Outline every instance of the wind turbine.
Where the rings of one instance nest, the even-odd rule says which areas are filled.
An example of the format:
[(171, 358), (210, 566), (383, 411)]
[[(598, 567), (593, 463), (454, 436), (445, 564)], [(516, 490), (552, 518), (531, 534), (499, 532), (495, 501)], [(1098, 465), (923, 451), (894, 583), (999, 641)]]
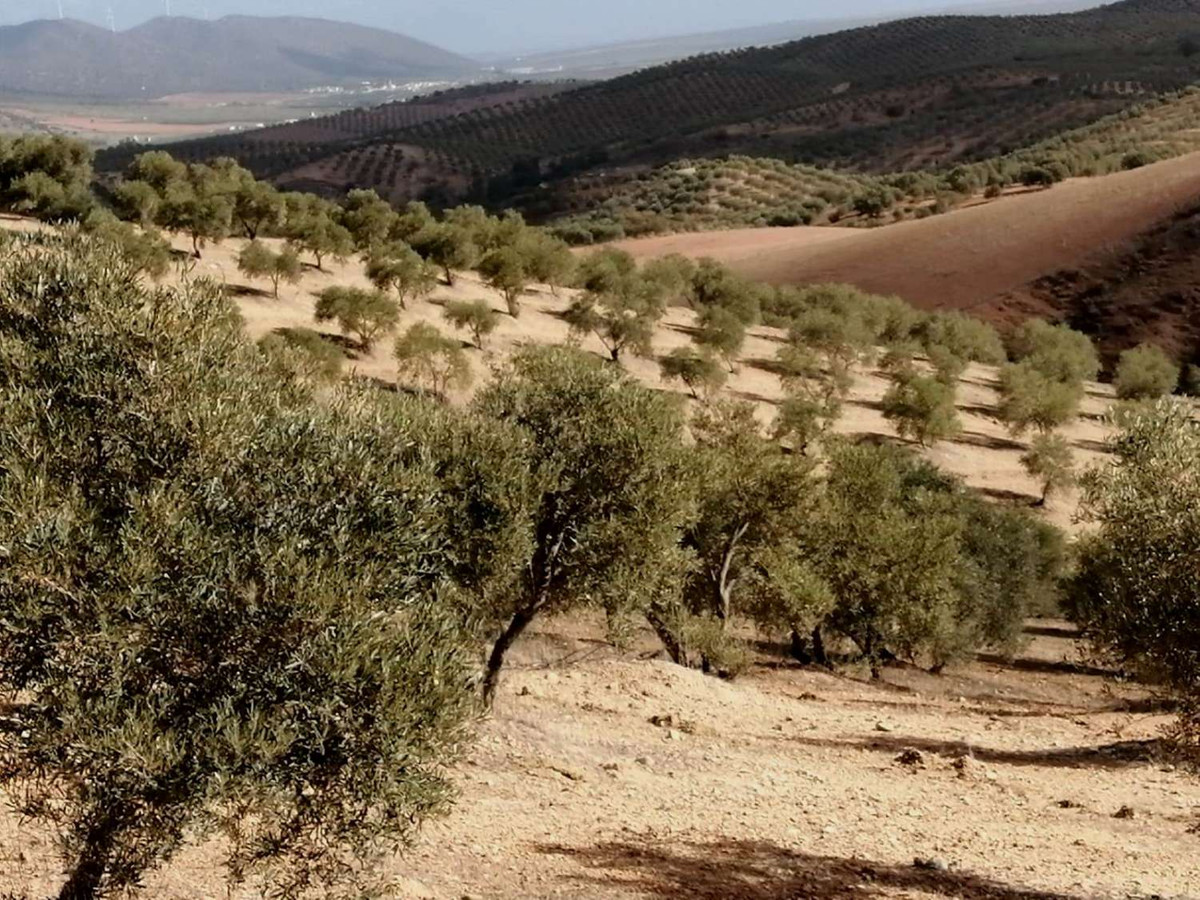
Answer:
[(63, 4), (63, 0), (58, 0), (57, 4), (58, 10), (58, 18), (61, 20), (65, 18)]
[(116, 33), (115, 18), (113, 8), (110, 2), (107, 7), (107, 22), (111, 32), (115, 34)]

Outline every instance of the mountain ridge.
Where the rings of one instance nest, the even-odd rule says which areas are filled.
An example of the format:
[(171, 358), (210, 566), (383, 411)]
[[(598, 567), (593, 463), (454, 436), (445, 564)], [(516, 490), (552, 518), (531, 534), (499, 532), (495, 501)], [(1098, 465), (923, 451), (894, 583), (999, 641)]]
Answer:
[(210, 21), (184, 17), (158, 17), (124, 31), (110, 31), (80, 20), (37, 20), (19, 25), (0, 27), (0, 91), (86, 98), (149, 98), (188, 91), (224, 92), (297, 90), (331, 84), (343, 85), (373, 79), (408, 79), (460, 77), (478, 70), (475, 62), (421, 41), (380, 29), (306, 17), (229, 16)]

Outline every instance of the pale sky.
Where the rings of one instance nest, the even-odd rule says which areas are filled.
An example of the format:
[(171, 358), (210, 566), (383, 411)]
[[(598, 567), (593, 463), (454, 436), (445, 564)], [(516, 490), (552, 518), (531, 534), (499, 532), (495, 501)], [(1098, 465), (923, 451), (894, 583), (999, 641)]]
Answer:
[(388, 28), (464, 54), (549, 50), (802, 20), (838, 19), (901, 14), (910, 11), (969, 4), (973, 0), (840, 0), (835, 4), (818, 0), (444, 0), (187, 0), (0, 0), (0, 24), (11, 24), (37, 18), (56, 18), (61, 8), (65, 15), (105, 25), (110, 10), (117, 28), (125, 28), (167, 11), (199, 18), (237, 13), (261, 15), (304, 15), (331, 18)]

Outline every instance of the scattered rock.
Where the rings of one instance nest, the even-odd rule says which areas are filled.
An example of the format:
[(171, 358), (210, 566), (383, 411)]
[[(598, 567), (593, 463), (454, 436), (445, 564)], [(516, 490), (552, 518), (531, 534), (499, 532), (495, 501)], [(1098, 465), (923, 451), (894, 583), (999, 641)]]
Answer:
[(975, 759), (968, 755), (956, 757), (952, 763), (952, 767), (957, 773), (957, 777), (961, 779), (967, 779), (978, 775), (979, 765)]
[(549, 766), (550, 770), (573, 782), (583, 782), (587, 780), (582, 773), (556, 766)]
[(1064, 809), (1081, 809), (1084, 807), (1079, 803), (1070, 799), (1065, 799), (1057, 802), (1057, 807)]
[(1127, 805), (1124, 805), (1113, 814), (1113, 818), (1118, 819), (1131, 819), (1135, 818), (1136, 814), (1135, 810), (1131, 807)]
[(798, 695), (797, 699), (801, 701), (814, 702), (822, 702), (822, 698), (811, 692), (806, 691)]
[(669, 729), (666, 734), (666, 740), (673, 741), (678, 741), (683, 739), (683, 732), (675, 729)]
[(619, 770), (619, 764), (615, 762), (610, 762), (608, 763), (602, 764), (601, 769), (606, 772), (611, 773), (617, 773)]
[(912, 767), (924, 767), (924, 757), (922, 753), (914, 748), (907, 748), (895, 757), (895, 762), (901, 765)]
[(875, 726), (875, 731), (883, 733), (891, 733), (894, 729), (890, 726), (885, 723), (881, 722), (877, 722)]
[(652, 726), (663, 728), (673, 728), (675, 723), (673, 715), (668, 714), (666, 715), (655, 715), (650, 717), (649, 722)]
[(530, 688), (526, 685), (521, 688), (517, 696), (526, 697), (531, 696), (532, 692)]
[(945, 861), (938, 858), (918, 858), (914, 859), (913, 866), (918, 869), (940, 872), (947, 872), (950, 868)]
[(650, 761), (648, 757), (640, 756), (635, 759), (636, 763), (645, 767), (649, 767)]

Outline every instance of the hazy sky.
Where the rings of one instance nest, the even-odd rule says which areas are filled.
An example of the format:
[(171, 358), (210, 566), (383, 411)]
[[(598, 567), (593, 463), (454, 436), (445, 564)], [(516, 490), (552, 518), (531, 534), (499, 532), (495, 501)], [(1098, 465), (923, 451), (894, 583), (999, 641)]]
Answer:
[(200, 0), (0, 0), (0, 22), (8, 24), (36, 18), (56, 18), (61, 3), (65, 15), (105, 24), (110, 7), (117, 27), (124, 28), (165, 12), (169, 2), (173, 14), (201, 17), (240, 13), (270, 15), (313, 15), (390, 28), (462, 53), (507, 52), (561, 48), (724, 29), (803, 19), (822, 19), (889, 14), (938, 5), (950, 6), (953, 0), (842, 0), (835, 4), (814, 0), (445, 0)]

